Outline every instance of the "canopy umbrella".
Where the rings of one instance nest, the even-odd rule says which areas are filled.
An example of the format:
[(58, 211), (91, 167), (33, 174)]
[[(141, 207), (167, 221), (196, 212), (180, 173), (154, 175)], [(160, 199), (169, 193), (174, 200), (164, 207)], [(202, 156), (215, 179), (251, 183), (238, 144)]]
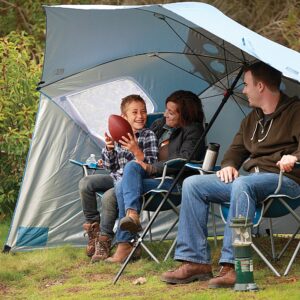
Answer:
[[(68, 163), (69, 159), (83, 160), (91, 153), (99, 153), (104, 144), (103, 139), (109, 114), (118, 112), (121, 97), (131, 93), (139, 93), (146, 99), (148, 111), (163, 111), (165, 98), (174, 91), (179, 89), (190, 90), (199, 95), (203, 103), (207, 122), (211, 120), (225, 95), (228, 100), (221, 113), (212, 126), (206, 140), (221, 143), (220, 158), (229, 145), (241, 121), (249, 110), (246, 100), (242, 94), (243, 82), (239, 77), (243, 66), (258, 60), (262, 60), (282, 72), (285, 77), (281, 89), (289, 95), (299, 94), (300, 68), (300, 54), (271, 41), (253, 32), (232, 20), (210, 5), (199, 3), (185, 2), (164, 5), (130, 6), (76, 5), (45, 6), (47, 22), (46, 47), (42, 78), (38, 88), (41, 93), (40, 105), (33, 137), (17, 205), (5, 249), (15, 251), (46, 247), (52, 247), (66, 243), (84, 247), (86, 242), (82, 235), (83, 218), (77, 185), (82, 175), (80, 170)], [(157, 235), (164, 230), (163, 220), (156, 230)], [(288, 231), (288, 226), (280, 230)]]

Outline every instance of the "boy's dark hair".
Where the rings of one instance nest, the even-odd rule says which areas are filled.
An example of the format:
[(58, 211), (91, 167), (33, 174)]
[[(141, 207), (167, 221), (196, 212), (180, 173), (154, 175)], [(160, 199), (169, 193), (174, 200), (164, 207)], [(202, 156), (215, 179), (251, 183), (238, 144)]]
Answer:
[(180, 122), (181, 126), (185, 126), (195, 122), (203, 123), (204, 119), (204, 115), (201, 101), (197, 95), (190, 91), (179, 90), (174, 92), (166, 99), (166, 105), (168, 102), (172, 102), (178, 105), (178, 112), (180, 115)]
[(252, 73), (253, 77), (256, 82), (261, 81), (266, 84), (269, 88), (271, 91), (279, 90), (281, 82), (282, 73), (274, 68), (263, 62), (259, 61), (259, 62), (254, 63), (244, 68), (244, 72), (250, 71)]
[(121, 114), (125, 115), (126, 114), (126, 110), (128, 105), (133, 102), (140, 102), (144, 104), (146, 109), (146, 104), (144, 99), (139, 95), (135, 94), (132, 94), (122, 98), (120, 109), (121, 107)]

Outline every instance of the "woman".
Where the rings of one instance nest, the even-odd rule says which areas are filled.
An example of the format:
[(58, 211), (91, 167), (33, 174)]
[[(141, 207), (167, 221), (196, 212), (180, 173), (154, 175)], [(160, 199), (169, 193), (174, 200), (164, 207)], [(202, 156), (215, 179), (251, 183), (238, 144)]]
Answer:
[[(106, 260), (110, 262), (123, 262), (131, 251), (133, 246), (130, 242), (134, 237), (134, 233), (142, 230), (139, 218), (139, 214), (141, 207), (140, 196), (158, 185), (157, 179), (152, 178), (162, 175), (163, 167), (165, 161), (176, 158), (189, 158), (203, 132), (204, 116), (201, 101), (193, 92), (179, 90), (173, 93), (166, 99), (166, 110), (163, 118), (156, 121), (152, 124), (151, 128), (157, 136), (159, 143), (159, 161), (152, 164), (147, 164), (141, 161), (131, 161), (125, 166), (122, 180), (115, 186), (115, 190), (118, 202), (120, 224), (117, 233), (116, 240), (118, 244), (115, 254)], [(191, 159), (198, 160), (202, 158), (205, 150), (204, 141)], [(167, 189), (171, 186), (173, 180), (167, 180), (162, 188)], [(168, 175), (175, 174), (176, 170), (171, 170)]]

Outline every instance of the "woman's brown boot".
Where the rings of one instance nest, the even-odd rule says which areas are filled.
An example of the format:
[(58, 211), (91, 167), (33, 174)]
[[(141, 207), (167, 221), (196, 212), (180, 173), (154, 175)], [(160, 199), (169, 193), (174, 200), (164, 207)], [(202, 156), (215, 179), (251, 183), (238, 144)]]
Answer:
[(142, 229), (140, 221), (140, 217), (136, 210), (131, 209), (127, 209), (126, 216), (120, 220), (120, 229), (125, 231), (129, 231), (135, 233), (142, 231)]
[[(113, 256), (110, 257), (105, 260), (106, 262), (117, 263), (123, 263), (126, 259), (132, 250), (133, 249), (133, 245), (130, 243), (118, 243), (116, 251)], [(132, 258), (135, 260), (139, 259), (141, 256), (141, 249), (142, 248), (138, 247), (135, 252)]]

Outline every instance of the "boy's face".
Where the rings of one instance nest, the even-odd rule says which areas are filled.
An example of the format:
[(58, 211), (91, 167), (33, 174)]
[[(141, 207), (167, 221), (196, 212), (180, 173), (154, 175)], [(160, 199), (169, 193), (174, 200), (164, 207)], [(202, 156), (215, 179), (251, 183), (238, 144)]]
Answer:
[(122, 117), (126, 119), (130, 124), (133, 130), (133, 132), (135, 132), (145, 127), (145, 124), (147, 120), (147, 112), (145, 104), (141, 102), (137, 101), (133, 101), (126, 106), (125, 110), (125, 114), (122, 114)]

